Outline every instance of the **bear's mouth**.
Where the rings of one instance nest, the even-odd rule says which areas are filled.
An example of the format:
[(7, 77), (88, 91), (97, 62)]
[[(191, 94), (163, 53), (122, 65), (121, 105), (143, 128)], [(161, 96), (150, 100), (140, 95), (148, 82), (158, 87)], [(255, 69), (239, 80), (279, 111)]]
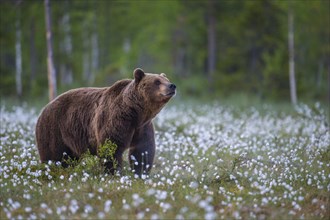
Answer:
[(170, 92), (166, 94), (161, 94), (164, 96), (169, 97), (175, 95), (175, 93), (177, 92), (173, 91), (171, 92)]

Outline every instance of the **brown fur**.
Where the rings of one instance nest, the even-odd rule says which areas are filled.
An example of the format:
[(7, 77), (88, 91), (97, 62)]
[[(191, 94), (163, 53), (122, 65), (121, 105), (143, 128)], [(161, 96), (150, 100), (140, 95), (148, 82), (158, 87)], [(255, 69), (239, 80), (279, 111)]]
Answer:
[[(175, 85), (170, 83), (164, 74), (146, 74), (140, 69), (134, 70), (134, 80), (127, 79), (119, 81), (110, 87), (102, 88), (82, 88), (71, 90), (61, 95), (47, 105), (40, 114), (36, 127), (36, 140), (41, 162), (54, 161), (63, 161), (63, 154), (66, 153), (68, 157), (78, 158), (88, 150), (95, 155), (97, 154), (97, 147), (104, 143), (108, 138), (118, 146), (114, 156), (120, 170), (122, 163), (122, 155), (125, 150), (129, 148), (129, 157), (132, 167), (138, 175), (149, 172), (152, 166), (155, 152), (154, 130), (152, 120), (175, 93)], [(113, 174), (113, 160), (106, 164), (109, 171)], [(137, 165), (133, 165), (136, 159)]]

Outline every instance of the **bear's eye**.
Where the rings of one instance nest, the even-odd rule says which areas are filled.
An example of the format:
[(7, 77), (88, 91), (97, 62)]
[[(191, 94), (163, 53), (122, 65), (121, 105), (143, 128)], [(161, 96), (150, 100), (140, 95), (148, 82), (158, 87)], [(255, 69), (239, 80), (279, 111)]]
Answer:
[(156, 84), (157, 86), (161, 84), (162, 83), (158, 80), (156, 80), (155, 82), (155, 86)]

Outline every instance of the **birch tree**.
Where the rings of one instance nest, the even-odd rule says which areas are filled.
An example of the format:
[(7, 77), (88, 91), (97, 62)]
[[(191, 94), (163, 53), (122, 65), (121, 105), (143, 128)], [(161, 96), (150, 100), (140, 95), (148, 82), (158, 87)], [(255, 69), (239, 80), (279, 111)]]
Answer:
[[(89, 36), (87, 32), (88, 31), (83, 31), (82, 34), (83, 53), (82, 60), (83, 78), (84, 81), (89, 82), (91, 78), (91, 73), (90, 54), (90, 43)], [(87, 21), (84, 21), (83, 26), (83, 30), (88, 30), (89, 26)]]
[(49, 96), (50, 101), (54, 99), (55, 98), (57, 93), (56, 82), (56, 72), (53, 60), (53, 51), (52, 40), (51, 21), (51, 11), (50, 2), (49, 0), (45, 0), (45, 11), (46, 29), (47, 49), (47, 56), (48, 76)]
[(22, 58), (21, 39), (21, 34), (20, 17), (20, 13), (19, 9), (18, 9), (16, 21), (16, 40), (15, 44), (16, 64), (16, 73), (15, 77), (16, 85), (16, 92), (19, 97), (23, 96), (22, 95)]
[(292, 104), (297, 104), (296, 82), (295, 77), (295, 66), (294, 47), (294, 27), (293, 12), (291, 7), (289, 4), (288, 17), (288, 40), (289, 60), (289, 75), (290, 91), (290, 95)]
[(29, 52), (30, 58), (30, 87), (32, 88), (33, 85), (36, 77), (37, 67), (37, 57), (36, 38), (36, 31), (34, 18), (33, 18), (30, 25), (30, 32), (29, 36), (30, 44), (30, 54)]
[(65, 13), (61, 20), (60, 25), (60, 26), (63, 30), (64, 34), (64, 39), (60, 42), (60, 46), (63, 53), (65, 54), (65, 58), (63, 62), (61, 62), (60, 69), (60, 71), (61, 83), (65, 85), (71, 84), (73, 81), (73, 72), (71, 67), (72, 53), (73, 50), (72, 41), (71, 31), (70, 16), (68, 9), (68, 3), (66, 0), (66, 6), (67, 8)]
[(212, 81), (213, 75), (216, 68), (216, 20), (214, 12), (215, 8), (214, 1), (210, 0), (208, 1), (207, 10), (207, 30), (208, 58), (207, 71), (208, 69), (208, 78), (210, 84)]
[(92, 76), (89, 83), (92, 84), (93, 84), (95, 80), (95, 76), (97, 71), (99, 67), (99, 44), (98, 40), (99, 36), (98, 37), (97, 22), (97, 18), (96, 16), (97, 10), (95, 7), (93, 13), (93, 18), (92, 22), (93, 26), (91, 38), (91, 64)]

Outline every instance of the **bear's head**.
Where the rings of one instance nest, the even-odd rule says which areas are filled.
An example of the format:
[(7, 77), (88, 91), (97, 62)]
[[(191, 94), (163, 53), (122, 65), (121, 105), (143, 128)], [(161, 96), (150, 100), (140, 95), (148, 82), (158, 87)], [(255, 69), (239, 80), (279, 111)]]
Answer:
[[(172, 97), (176, 94), (176, 88), (175, 84), (171, 83), (164, 73), (158, 74), (145, 73), (141, 68), (135, 69), (133, 74), (134, 76), (134, 82), (135, 88), (140, 97), (143, 99), (144, 103), (150, 107), (150, 109), (154, 109), (156, 111), (161, 109), (170, 99)], [(156, 114), (159, 112), (155, 112)]]

